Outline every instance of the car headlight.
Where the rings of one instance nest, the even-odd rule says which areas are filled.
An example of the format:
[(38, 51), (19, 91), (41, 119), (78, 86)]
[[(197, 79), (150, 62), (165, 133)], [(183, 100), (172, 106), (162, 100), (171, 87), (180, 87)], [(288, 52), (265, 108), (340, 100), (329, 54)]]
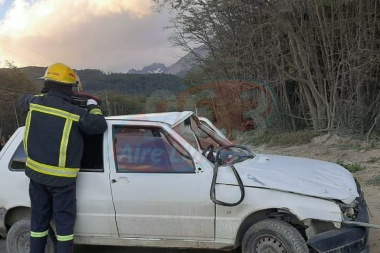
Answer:
[(338, 203), (342, 212), (344, 220), (355, 221), (357, 217), (357, 215), (359, 211), (358, 205), (358, 201), (356, 200), (355, 200), (349, 204), (342, 203)]

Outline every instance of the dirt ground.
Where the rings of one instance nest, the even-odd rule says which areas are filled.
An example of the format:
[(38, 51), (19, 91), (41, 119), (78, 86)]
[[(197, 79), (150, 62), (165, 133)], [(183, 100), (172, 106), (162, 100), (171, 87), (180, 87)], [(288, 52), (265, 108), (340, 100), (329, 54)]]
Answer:
[[(359, 165), (364, 169), (353, 174), (361, 184), (362, 187), (365, 194), (366, 201), (369, 207), (371, 215), (370, 222), (374, 224), (380, 225), (380, 143), (372, 144), (366, 142), (354, 140), (347, 138), (338, 137), (337, 135), (325, 135), (327, 136), (315, 137), (311, 143), (303, 145), (284, 147), (274, 147), (260, 146), (253, 149), (258, 153), (262, 153), (284, 155), (305, 157), (333, 162), (341, 161), (344, 165), (351, 164)], [(380, 229), (370, 229), (370, 237), (371, 253), (380, 253)], [(372, 183), (367, 181), (372, 179)]]

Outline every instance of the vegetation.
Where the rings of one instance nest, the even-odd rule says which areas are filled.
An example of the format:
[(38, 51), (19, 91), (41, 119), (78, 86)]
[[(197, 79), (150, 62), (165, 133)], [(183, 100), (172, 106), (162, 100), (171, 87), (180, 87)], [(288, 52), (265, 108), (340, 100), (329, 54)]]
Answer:
[(371, 179), (370, 179), (365, 182), (369, 185), (378, 186), (380, 186), (380, 175), (376, 175), (378, 176), (375, 176)]
[[(173, 75), (163, 74), (152, 74), (151, 75), (112, 73), (106, 74), (99, 70), (79, 70), (78, 74), (86, 92), (98, 96), (103, 102), (101, 106), (106, 115), (115, 115), (170, 111), (178, 110), (178, 106), (176, 94), (184, 90), (185, 86), (181, 78)], [(18, 127), (24, 125), (26, 115), (21, 113), (18, 106), (18, 98), (24, 94), (38, 94), (42, 87), (43, 82), (36, 78), (43, 76), (46, 68), (40, 67), (33, 67), (17, 68), (10, 64), (8, 68), (0, 69), (0, 129), (1, 143), (3, 144)]]
[[(308, 128), (316, 130), (335, 130), (363, 134), (371, 132), (376, 124), (380, 106), (380, 87), (379, 83), (380, 69), (380, 28), (379, 24), (380, 12), (380, 3), (376, 1), (333, 0), (329, 1), (311, 0), (241, 0), (221, 1), (191, 0), (187, 1), (177, 0), (155, 0), (157, 8), (167, 5), (178, 14), (172, 21), (172, 26), (175, 30), (171, 41), (177, 46), (192, 51), (191, 45), (206, 45), (210, 52), (208, 58), (198, 57), (202, 65), (185, 79), (190, 83), (193, 81), (197, 83), (225, 80), (246, 79), (248, 77), (265, 82), (276, 95), (274, 99), (278, 112), (272, 118), (270, 123), (262, 126), (281, 130), (288, 129), (296, 130)], [(215, 118), (232, 118), (237, 112), (231, 113), (222, 106), (215, 106), (211, 109)], [(238, 96), (229, 101), (238, 107), (242, 103)], [(240, 113), (240, 123), (243, 124), (248, 120)], [(226, 101), (230, 93), (226, 92), (220, 100)], [(232, 119), (237, 125), (237, 116)], [(262, 113), (263, 119), (268, 116)]]
[(94, 92), (104, 91), (107, 90), (117, 92), (117, 93), (132, 96), (136, 95), (143, 96), (148, 96), (152, 93), (159, 90), (171, 90), (174, 94), (185, 89), (185, 87), (181, 78), (170, 74), (135, 74), (113, 73), (106, 74), (98, 70), (79, 70), (78, 73), (81, 79), (83, 85), (87, 91)]
[(23, 94), (28, 93), (35, 93), (36, 91), (35, 87), (32, 84), (20, 71), (20, 70), (11, 65), (5, 69), (0, 69), (0, 78), (1, 82), (0, 89), (0, 129), (1, 143), (4, 143), (14, 131), (16, 129), (24, 124), (25, 114), (20, 113), (17, 101), (19, 97)]
[(372, 164), (377, 163), (380, 159), (380, 157), (372, 157), (366, 162)]
[(346, 164), (342, 161), (340, 160), (339, 159), (336, 163), (340, 165), (345, 168), (352, 173), (353, 173), (367, 169), (366, 168), (366, 166), (356, 163), (350, 164)]
[(255, 131), (249, 131), (244, 134), (244, 139), (247, 143), (245, 144), (250, 144), (256, 146), (264, 145), (265, 144), (269, 146), (286, 146), (299, 145), (306, 144), (311, 142), (312, 138), (318, 135), (318, 133), (311, 131), (286, 132), (272, 133), (274, 132), (266, 132), (259, 134)]
[[(104, 73), (99, 70), (78, 70), (86, 91), (101, 97), (107, 115), (180, 110), (191, 110), (214, 121), (218, 127), (225, 129), (227, 136), (235, 135), (236, 131), (255, 131), (259, 133), (271, 133), (271, 141), (291, 144), (295, 141), (306, 141), (310, 137), (300, 138), (299, 134), (306, 130), (319, 131), (334, 131), (370, 137), (380, 128), (380, 25), (380, 1), (338, 0), (231, 0), (227, 1), (211, 0), (154, 0), (158, 11), (168, 5), (177, 15), (171, 20), (174, 31), (172, 38), (173, 44), (193, 53), (199, 64), (182, 79), (176, 76), (163, 74), (142, 75), (136, 74)], [(9, 74), (17, 75), (20, 93), (35, 89), (39, 85), (21, 76), (20, 71), (33, 80), (43, 74), (44, 68), (23, 69), (17, 70), (12, 67), (1, 72), (1, 89), (8, 86), (1, 103), (4, 109), (1, 115), (3, 134), (10, 129), (15, 129), (17, 116), (12, 118), (12, 107), (14, 98), (16, 84), (9, 84)], [(209, 50), (207, 57), (193, 49), (194, 45)], [(273, 133), (295, 131), (294, 136)]]

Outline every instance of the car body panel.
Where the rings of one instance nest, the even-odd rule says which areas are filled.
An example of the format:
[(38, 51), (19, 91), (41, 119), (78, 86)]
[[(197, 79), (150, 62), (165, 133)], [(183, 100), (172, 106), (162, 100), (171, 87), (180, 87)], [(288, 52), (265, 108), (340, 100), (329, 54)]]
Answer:
[(80, 172), (78, 173), (77, 184), (77, 220), (75, 226), (75, 235), (100, 236), (105, 236), (118, 237), (118, 231), (115, 222), (115, 213), (109, 179), (109, 169), (110, 165), (109, 158), (109, 147), (106, 136), (108, 135), (108, 131), (106, 131), (103, 137), (104, 141), (103, 153), (104, 171), (90, 172), (92, 171)]
[(163, 123), (167, 124), (171, 127), (172, 127), (183, 121), (185, 119), (192, 115), (193, 113), (189, 111), (185, 111), (183, 112), (167, 112), (159, 113), (137, 114), (132, 115), (110, 116), (106, 118), (109, 120), (113, 120), (134, 121), (144, 122), (147, 123), (152, 122), (159, 123)]
[(117, 227), (115, 223), (115, 212), (111, 195), (111, 190), (109, 184), (109, 177), (108, 173), (88, 172), (80, 172), (78, 176), (77, 185), (77, 218), (75, 226), (75, 234), (90, 236), (113, 236), (118, 237)]
[[(216, 226), (216, 238), (221, 239), (227, 239), (234, 240), (240, 224), (251, 214), (259, 211), (272, 209), (285, 210), (295, 215), (301, 221), (309, 219), (316, 219), (331, 222), (341, 223), (341, 212), (338, 205), (328, 200), (317, 198), (286, 192), (275, 190), (251, 187), (245, 187), (245, 198), (243, 202), (237, 206), (231, 207), (217, 205)], [(221, 184), (216, 187), (216, 195), (217, 199), (228, 203), (236, 202), (240, 197), (240, 191), (237, 186), (225, 185)]]
[[(20, 206), (30, 206), (30, 201), (28, 193), (29, 185), (29, 178), (25, 176), (24, 172), (20, 171), (13, 171), (9, 169), (9, 162), (15, 153), (21, 142), (23, 135), (23, 128), (21, 128), (15, 132), (2, 151), (0, 162), (0, 179), (7, 179), (5, 180), (1, 180), (1, 185), (0, 183), (2, 189), (12, 189), (9, 191), (1, 191), (0, 198), (0, 207), (4, 207), (7, 209), (9, 209)], [(11, 154), (7, 156), (4, 154)]]
[(209, 186), (212, 176), (204, 173), (184, 174), (160, 174), (147, 176), (138, 173), (127, 175), (122, 175), (110, 174), (117, 182), (112, 184), (113, 197), (116, 213), (116, 219), (119, 230), (120, 237), (127, 238), (144, 238), (171, 239), (214, 240), (215, 204), (210, 201), (209, 194)]
[[(215, 204), (209, 199), (209, 189), (212, 178), (212, 166), (206, 169), (197, 163), (193, 173), (187, 174), (163, 173), (125, 173), (117, 172), (115, 163), (111, 161), (110, 177), (112, 182), (111, 186), (113, 199), (116, 212), (116, 220), (121, 238), (144, 238), (167, 239), (206, 240), (214, 240)], [(119, 126), (125, 126), (125, 121), (112, 120), (108, 121), (109, 129)], [(142, 127), (152, 125), (139, 122), (130, 122), (130, 126), (137, 126)], [(141, 154), (145, 151), (141, 146), (140, 155), (134, 153), (132, 158), (136, 160), (143, 159)], [(156, 125), (165, 131), (172, 132), (171, 127)], [(108, 135), (108, 143), (112, 143), (114, 135)], [(111, 150), (111, 160), (113, 156), (114, 152)], [(196, 174), (196, 170), (201, 172)], [(145, 155), (144, 159), (148, 159)]]
[[(254, 158), (243, 161), (234, 165), (241, 177), (245, 186), (249, 186), (272, 189), (289, 192), (316, 197), (335, 200), (340, 200), (347, 204), (356, 199), (359, 195), (357, 190), (355, 181), (350, 172), (339, 165), (333, 163), (312, 159), (285, 156), (256, 154)], [(224, 175), (232, 172), (225, 166), (219, 168), (220, 172), (217, 182), (226, 184), (235, 178), (230, 175)]]

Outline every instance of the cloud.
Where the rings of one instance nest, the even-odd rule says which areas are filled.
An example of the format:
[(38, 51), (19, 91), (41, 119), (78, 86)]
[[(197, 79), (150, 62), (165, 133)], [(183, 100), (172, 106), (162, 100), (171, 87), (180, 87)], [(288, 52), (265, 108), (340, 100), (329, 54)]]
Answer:
[(93, 68), (116, 72), (125, 72), (131, 68), (139, 68), (154, 62), (162, 62), (166, 64), (173, 64), (176, 60), (173, 55), (181, 55), (180, 51), (170, 48), (168, 41), (169, 33), (164, 31), (162, 27), (168, 25), (168, 16), (152, 12), (152, 0), (67, 0), (63, 1), (45, 0), (28, 1), (24, 0), (14, 0), (4, 18), (0, 23), (0, 61), (6, 59), (12, 61), (18, 66), (47, 66), (54, 62), (60, 61), (77, 69)]

